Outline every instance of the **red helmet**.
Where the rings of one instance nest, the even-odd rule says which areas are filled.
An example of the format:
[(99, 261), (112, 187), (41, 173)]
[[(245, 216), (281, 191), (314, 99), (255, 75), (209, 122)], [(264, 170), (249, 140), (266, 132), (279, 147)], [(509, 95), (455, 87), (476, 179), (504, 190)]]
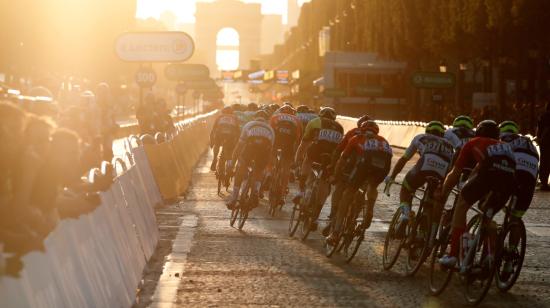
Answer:
[(377, 135), (378, 135), (379, 131), (379, 127), (376, 122), (372, 120), (368, 120), (368, 121), (363, 122), (360, 127), (361, 131), (364, 132), (371, 132)]
[(276, 113), (287, 114), (296, 115), (296, 111), (292, 106), (288, 105), (283, 105), (282, 107), (278, 109)]

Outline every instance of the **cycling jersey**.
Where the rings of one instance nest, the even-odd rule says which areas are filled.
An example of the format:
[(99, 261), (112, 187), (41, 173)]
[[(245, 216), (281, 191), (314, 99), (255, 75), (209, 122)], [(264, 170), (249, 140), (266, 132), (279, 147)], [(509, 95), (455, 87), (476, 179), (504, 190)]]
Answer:
[(235, 115), (231, 114), (222, 114), (217, 118), (215, 122), (212, 130), (215, 135), (230, 135), (239, 134), (240, 129), (239, 128), (239, 119)]
[(361, 129), (356, 127), (348, 131), (345, 135), (342, 140), (338, 145), (336, 149), (336, 151), (340, 152), (340, 153), (344, 151), (348, 145), (351, 139), (358, 135), (359, 135), (363, 132), (360, 130)]
[(508, 133), (504, 133), (500, 135), (501, 141), (508, 143), (512, 149), (514, 153), (516, 165), (516, 172), (525, 172), (532, 176), (532, 177), (536, 179), (538, 175), (539, 155), (537, 150), (531, 140), (527, 137), (516, 134)]
[(270, 124), (274, 131), (275, 135), (275, 140), (273, 149), (276, 150), (281, 149), (283, 153), (283, 157), (287, 159), (292, 159), (294, 155), (297, 144), (301, 138), (302, 129), (300, 120), (296, 116), (288, 114), (280, 113), (281, 114), (276, 114), (271, 117)]
[(274, 141), (275, 135), (271, 127), (266, 122), (260, 121), (251, 121), (244, 126), (241, 133), (240, 142), (244, 143), (244, 148), (238, 160), (248, 165), (254, 159), (256, 166), (259, 170), (263, 170), (268, 164), (272, 148)]
[(391, 166), (391, 159), (393, 155), (392, 149), (388, 142), (381, 136), (375, 135), (360, 134), (352, 138), (342, 153), (342, 157), (346, 158), (352, 155), (356, 156), (356, 160), (355, 167), (351, 169), (349, 176), (349, 181), (353, 186), (357, 187), (361, 186), (364, 182), (375, 185), (380, 184), (389, 173)]
[(343, 138), (344, 132), (343, 127), (336, 121), (324, 118), (318, 117), (309, 122), (305, 130), (303, 140), (313, 142), (308, 149), (307, 156), (313, 161), (319, 161), (322, 154), (331, 154)]
[(420, 134), (415, 137), (403, 155), (406, 159), (410, 159), (417, 151), (420, 155), (420, 159), (417, 163), (418, 171), (430, 172), (438, 175), (439, 177), (444, 178), (447, 174), (454, 151), (452, 146), (446, 139), (430, 134)]
[(471, 139), (475, 136), (475, 134), (473, 130), (467, 128), (459, 127), (454, 127), (446, 130), (444, 137), (446, 140), (450, 142), (455, 150), (459, 149)]
[(302, 127), (306, 127), (309, 122), (314, 119), (318, 117), (318, 115), (314, 113), (297, 113), (297, 115), (296, 115), (301, 122), (302, 123)]
[(249, 111), (236, 111), (234, 113), (238, 119), (239, 120), (239, 124), (241, 128), (249, 122), (252, 121), (255, 114), (255, 112)]

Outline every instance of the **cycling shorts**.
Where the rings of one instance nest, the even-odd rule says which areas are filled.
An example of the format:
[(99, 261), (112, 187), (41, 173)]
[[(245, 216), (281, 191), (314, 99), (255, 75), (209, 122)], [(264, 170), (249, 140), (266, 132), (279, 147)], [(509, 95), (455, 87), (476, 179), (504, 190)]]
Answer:
[(314, 142), (314, 143), (310, 145), (307, 151), (307, 159), (313, 162), (318, 163), (322, 163), (322, 156), (327, 153), (330, 157), (338, 145), (336, 143), (322, 142)]
[(432, 171), (422, 171), (419, 165), (415, 165), (406, 175), (403, 181), (402, 187), (412, 194), (416, 192), (416, 190), (424, 185), (427, 181), (427, 177), (433, 177), (438, 179), (442, 181), (444, 180), (438, 172)]
[(513, 215), (517, 217), (522, 217), (529, 208), (535, 192), (536, 184), (536, 179), (531, 173), (524, 171), (520, 170), (516, 170), (515, 174), (517, 182), (516, 194), (517, 200), (516, 204), (512, 212)]
[(386, 158), (382, 158), (376, 162), (368, 161), (364, 161), (357, 164), (356, 168), (352, 171), (350, 175), (349, 182), (352, 187), (357, 188), (361, 187), (364, 183), (371, 185), (377, 186), (382, 183), (385, 178), (389, 173), (391, 168), (391, 156)]
[(275, 135), (275, 139), (273, 148), (273, 152), (276, 153), (278, 149), (282, 149), (282, 160), (288, 162), (293, 160), (296, 150), (295, 146), (296, 142), (296, 137), (294, 136), (284, 134), (276, 132)]
[(472, 205), (486, 196), (493, 191), (487, 204), (497, 212), (504, 206), (511, 195), (514, 191), (516, 186), (516, 182), (513, 173), (494, 171), (489, 172), (481, 170), (479, 172), (472, 174), (465, 184), (461, 191), (462, 198), (470, 205)]
[(254, 160), (257, 170), (262, 170), (266, 168), (268, 164), (271, 157), (271, 145), (269, 141), (265, 140), (266, 141), (249, 142), (245, 145), (243, 150), (239, 158), (239, 163), (243, 163), (248, 167)]

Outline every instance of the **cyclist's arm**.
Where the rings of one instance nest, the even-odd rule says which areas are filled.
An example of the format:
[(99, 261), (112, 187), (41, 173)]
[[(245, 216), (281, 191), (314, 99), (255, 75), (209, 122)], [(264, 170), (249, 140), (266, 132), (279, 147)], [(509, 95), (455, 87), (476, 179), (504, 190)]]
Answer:
[(296, 163), (300, 163), (302, 160), (308, 147), (311, 145), (312, 141), (304, 140), (302, 140), (302, 141), (300, 144), (296, 153), (295, 160)]
[(403, 155), (397, 162), (392, 171), (391, 176), (392, 179), (395, 179), (396, 177), (402, 170), (408, 161), (414, 156), (417, 151), (417, 145), (416, 147), (417, 138), (414, 138), (413, 140)]
[(218, 117), (215, 122), (211, 131), (210, 136), (210, 145), (213, 145), (214, 139), (218, 124), (220, 118)]
[(461, 175), (463, 170), (465, 166), (470, 166), (472, 163), (472, 159), (471, 154), (474, 149), (474, 142), (469, 142), (463, 146), (459, 153), (458, 157), (454, 163), (453, 168), (447, 176), (444, 182), (442, 190), (442, 197), (447, 198), (452, 189), (457, 185), (460, 180)]
[(458, 183), (460, 179), (462, 172), (462, 168), (458, 168), (455, 166), (450, 172), (447, 176), (444, 182), (442, 190), (442, 195), (445, 201), (452, 190)]

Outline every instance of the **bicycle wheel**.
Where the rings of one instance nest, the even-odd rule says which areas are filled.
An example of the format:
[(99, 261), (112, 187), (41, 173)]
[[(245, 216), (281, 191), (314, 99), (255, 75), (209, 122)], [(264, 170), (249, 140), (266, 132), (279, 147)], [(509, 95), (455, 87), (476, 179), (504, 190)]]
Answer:
[(290, 217), (289, 225), (289, 229), (288, 229), (290, 238), (291, 237), (293, 237), (298, 228), (302, 214), (301, 216), (300, 204), (294, 204)]
[(248, 217), (248, 214), (249, 212), (247, 208), (244, 208), (240, 210), (239, 215), (239, 220), (238, 229), (241, 230), (242, 230), (246, 221)]
[[(519, 277), (523, 264), (526, 248), (526, 231), (524, 223), (521, 221), (511, 223), (507, 225), (498, 238), (499, 240), (499, 253), (497, 258), (496, 283), (497, 288), (502, 292), (506, 292), (511, 289)], [(519, 240), (516, 245), (511, 245), (511, 237), (513, 231), (515, 233)], [(510, 267), (510, 269), (506, 269), (506, 267)]]
[(387, 270), (391, 269), (397, 260), (401, 251), (405, 237), (404, 234), (398, 234), (397, 229), (402, 211), (400, 207), (396, 210), (389, 227), (385, 238), (383, 256), (383, 269)]
[[(486, 253), (491, 251), (488, 233), (485, 226), (481, 226), (478, 224), (472, 224), (474, 230), (476, 231), (471, 234), (483, 233), (479, 237), (479, 241), (475, 247), (470, 247), (469, 250), (473, 250), (472, 252), (468, 251), (468, 253), (474, 253), (470, 267), (468, 271), (465, 275), (466, 289), (464, 295), (468, 304), (473, 305), (478, 305), (485, 297), (492, 283), (496, 268), (496, 264), (494, 256), (492, 254)], [(496, 247), (493, 244), (492, 247)]]
[(429, 254), (429, 241), (431, 229), (431, 224), (429, 215), (423, 207), (419, 211), (419, 215), (414, 220), (410, 232), (408, 232), (409, 236), (408, 241), (409, 242), (405, 274), (407, 276), (414, 276), (419, 270)]
[(314, 187), (311, 192), (310, 196), (307, 200), (303, 200), (306, 205), (302, 212), (302, 224), (300, 229), (301, 231), (301, 241), (305, 241), (309, 235), (311, 231), (313, 220), (311, 216), (311, 212), (314, 207), (315, 203), (315, 197), (317, 193), (317, 191), (316, 187)]
[(346, 263), (350, 263), (353, 259), (358, 251), (360, 246), (363, 242), (366, 229), (365, 229), (361, 223), (357, 223), (354, 229), (350, 235), (349, 234), (349, 239), (346, 244), (344, 248), (344, 255), (346, 259)]
[(434, 248), (431, 255), (430, 262), (430, 270), (429, 274), (430, 278), (430, 293), (432, 296), (436, 296), (440, 294), (445, 290), (449, 283), (452, 277), (453, 273), (453, 269), (439, 264), (439, 259), (445, 255), (450, 253), (450, 238), (448, 233), (449, 229), (443, 232), (448, 234), (443, 235), (441, 239)]
[(233, 227), (239, 215), (240, 209), (240, 208), (237, 204), (234, 209), (232, 209), (230, 220), (230, 226)]

